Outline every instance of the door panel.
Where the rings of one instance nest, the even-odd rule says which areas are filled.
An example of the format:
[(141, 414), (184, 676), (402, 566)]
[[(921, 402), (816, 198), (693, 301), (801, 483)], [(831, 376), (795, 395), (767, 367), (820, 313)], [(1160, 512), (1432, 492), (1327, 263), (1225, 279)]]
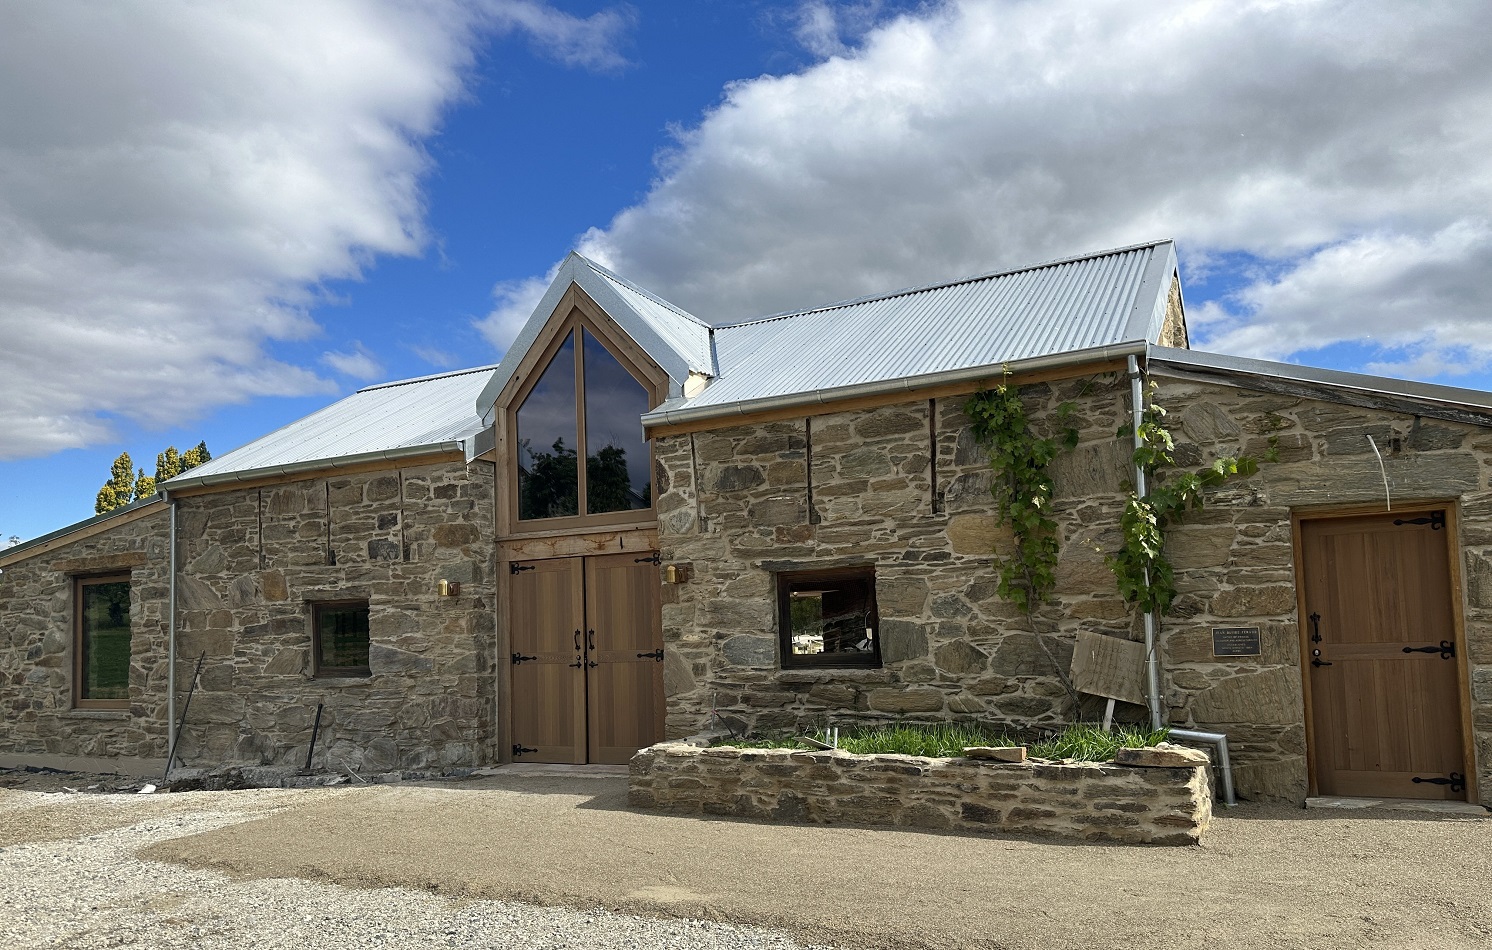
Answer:
[(662, 664), (656, 656), (646, 656), (662, 649), (661, 608), (658, 569), (652, 560), (631, 554), (586, 557), (585, 573), (588, 659), (589, 761), (598, 763), (625, 764), (638, 749), (662, 739)]
[(580, 559), (566, 558), (531, 562), (511, 577), (511, 652), (525, 659), (512, 663), (513, 744), (527, 749), (514, 758), (525, 762), (585, 763), (585, 681), (582, 660), (583, 597)]
[(1306, 591), (1307, 673), (1310, 678), (1314, 725), (1313, 761), (1320, 794), (1396, 798), (1465, 799), (1465, 790), (1429, 781), (1464, 774), (1457, 660), (1437, 649), (1442, 642), (1452, 646), (1456, 638), (1451, 596), (1450, 569), (1445, 530), (1430, 523), (1412, 524), (1415, 515), (1386, 515), (1301, 522)]

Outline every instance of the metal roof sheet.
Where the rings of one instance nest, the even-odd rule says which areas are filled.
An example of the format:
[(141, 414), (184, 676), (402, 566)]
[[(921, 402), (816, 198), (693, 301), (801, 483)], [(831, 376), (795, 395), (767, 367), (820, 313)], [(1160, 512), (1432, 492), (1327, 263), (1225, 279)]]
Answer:
[(496, 367), (487, 366), (367, 387), (335, 403), (163, 483), (166, 490), (197, 484), (231, 480), (232, 475), (353, 457), (394, 453), (407, 454), (413, 449), (457, 446), (484, 427), (473, 408), (477, 395)]
[(645, 417), (652, 424), (664, 423), (668, 413), (698, 413), (799, 396), (810, 402), (821, 393), (1065, 353), (1154, 340), (1160, 331), (1176, 258), (1172, 243), (1161, 241), (1086, 256), (718, 327), (714, 331), (718, 376), (694, 398), (673, 398)]
[(1200, 376), (1225, 377), (1245, 382), (1251, 378), (1305, 384), (1322, 388), (1400, 400), (1427, 414), (1436, 407), (1455, 411), (1462, 420), (1481, 425), (1492, 423), (1492, 392), (1407, 380), (1185, 349), (1151, 346), (1147, 353), (1147, 366), (1154, 372), (1163, 372), (1167, 366)]
[(579, 286), (669, 375), (671, 396), (681, 394), (684, 381), (695, 371), (713, 376), (715, 369), (709, 324), (572, 251), (562, 262), (546, 292), (476, 400), (478, 413), (488, 414), (571, 285)]

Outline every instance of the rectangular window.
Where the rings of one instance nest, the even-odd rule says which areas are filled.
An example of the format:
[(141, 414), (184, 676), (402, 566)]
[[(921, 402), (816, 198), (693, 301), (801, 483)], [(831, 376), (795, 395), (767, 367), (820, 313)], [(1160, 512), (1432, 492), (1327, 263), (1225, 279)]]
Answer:
[(328, 676), (365, 677), (371, 675), (369, 664), (369, 606), (366, 601), (313, 603), (313, 645), (316, 676)]
[(839, 569), (778, 574), (780, 648), (783, 667), (880, 667), (880, 658), (874, 568), (867, 566)]
[(127, 709), (129, 705), (129, 674), (131, 654), (130, 583), (128, 574), (106, 577), (78, 578), (75, 583), (75, 704), (78, 708)]

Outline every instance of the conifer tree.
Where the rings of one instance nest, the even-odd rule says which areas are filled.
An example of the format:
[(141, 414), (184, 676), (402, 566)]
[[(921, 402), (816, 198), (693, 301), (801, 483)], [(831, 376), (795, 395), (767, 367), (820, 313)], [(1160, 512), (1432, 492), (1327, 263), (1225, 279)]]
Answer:
[(159, 483), (209, 461), (211, 457), (204, 440), (196, 446), (181, 454), (173, 445), (157, 456), (155, 477), (147, 476), (143, 469), (136, 469), (128, 453), (122, 453), (111, 466), (111, 476), (98, 493), (95, 512), (101, 514), (154, 495)]

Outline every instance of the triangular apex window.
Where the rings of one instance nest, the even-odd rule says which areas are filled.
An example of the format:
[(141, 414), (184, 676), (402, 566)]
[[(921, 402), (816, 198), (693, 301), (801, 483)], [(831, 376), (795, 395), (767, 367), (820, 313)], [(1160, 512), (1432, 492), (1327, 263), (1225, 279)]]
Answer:
[[(570, 330), (516, 413), (518, 518), (524, 520), (594, 515), (651, 508), (651, 459), (640, 418), (651, 407), (648, 389), (588, 331), (579, 327)], [(584, 471), (578, 464), (585, 457)]]

